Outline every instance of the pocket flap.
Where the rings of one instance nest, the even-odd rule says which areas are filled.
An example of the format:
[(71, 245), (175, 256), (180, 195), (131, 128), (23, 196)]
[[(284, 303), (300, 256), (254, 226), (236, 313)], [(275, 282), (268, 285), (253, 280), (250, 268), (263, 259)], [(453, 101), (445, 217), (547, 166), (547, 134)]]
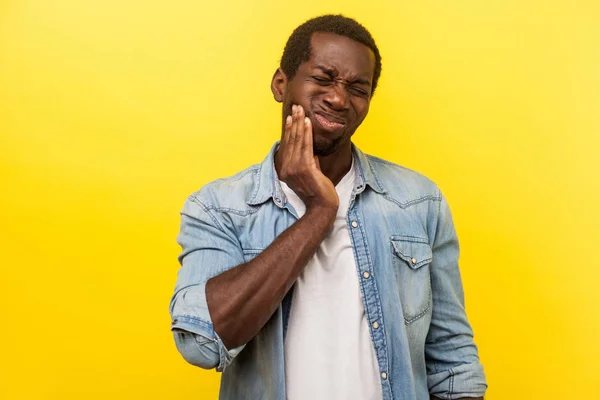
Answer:
[(408, 236), (392, 236), (391, 238), (392, 248), (395, 254), (406, 262), (411, 269), (416, 269), (432, 261), (432, 251), (427, 240), (428, 239)]

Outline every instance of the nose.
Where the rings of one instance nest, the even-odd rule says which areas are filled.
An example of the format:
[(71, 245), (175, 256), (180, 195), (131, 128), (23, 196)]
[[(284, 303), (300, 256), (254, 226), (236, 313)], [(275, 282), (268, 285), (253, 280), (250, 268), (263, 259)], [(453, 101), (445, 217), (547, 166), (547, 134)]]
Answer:
[(332, 109), (337, 111), (344, 110), (348, 108), (348, 94), (344, 84), (340, 82), (337, 82), (329, 87), (328, 90), (323, 99), (326, 104)]

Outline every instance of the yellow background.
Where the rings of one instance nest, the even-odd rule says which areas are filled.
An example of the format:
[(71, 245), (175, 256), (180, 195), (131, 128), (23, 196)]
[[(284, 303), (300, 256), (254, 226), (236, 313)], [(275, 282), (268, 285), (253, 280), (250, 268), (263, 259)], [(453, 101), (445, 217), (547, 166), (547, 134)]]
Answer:
[(279, 135), (279, 105), (273, 101), (268, 85), (288, 35), (298, 24), (315, 15), (340, 11), (359, 20), (371, 30), (383, 54), (383, 74), (369, 116), (354, 138), (363, 150), (420, 171), (438, 183), (450, 201), (461, 243), (461, 264), (469, 313), (489, 382), (488, 399), (579, 399), (597, 396), (600, 322), (600, 257), (598, 246), (600, 179), (600, 4), (595, 1), (317, 1), (313, 2), (255, 1), (0, 1), (0, 296), (2, 327), (0, 334), (0, 399), (216, 399), (219, 374), (187, 365), (176, 351), (169, 328), (168, 305), (177, 274), (179, 213), (186, 196), (210, 180), (230, 174), (262, 159)]

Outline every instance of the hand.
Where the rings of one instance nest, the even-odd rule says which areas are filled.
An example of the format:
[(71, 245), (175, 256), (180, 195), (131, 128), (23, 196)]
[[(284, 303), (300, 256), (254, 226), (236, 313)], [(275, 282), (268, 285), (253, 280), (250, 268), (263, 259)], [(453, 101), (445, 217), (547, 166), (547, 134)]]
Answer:
[(313, 154), (313, 138), (312, 125), (310, 119), (306, 117), (303, 108), (299, 105), (292, 105), (292, 115), (287, 116), (283, 135), (277, 155), (279, 162), (279, 178), (289, 186), (300, 198), (306, 206), (307, 212), (313, 208), (323, 207), (337, 212), (339, 205), (339, 199), (334, 186), (330, 179), (325, 176), (320, 169), (318, 157)]

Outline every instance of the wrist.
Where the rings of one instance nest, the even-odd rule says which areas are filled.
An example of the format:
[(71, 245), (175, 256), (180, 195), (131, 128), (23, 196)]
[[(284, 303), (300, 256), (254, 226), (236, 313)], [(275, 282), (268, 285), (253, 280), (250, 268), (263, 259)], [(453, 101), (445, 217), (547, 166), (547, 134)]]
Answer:
[(305, 216), (318, 226), (322, 226), (328, 230), (332, 227), (335, 220), (337, 214), (338, 206), (334, 205), (313, 204), (309, 206), (308, 205), (305, 214)]

